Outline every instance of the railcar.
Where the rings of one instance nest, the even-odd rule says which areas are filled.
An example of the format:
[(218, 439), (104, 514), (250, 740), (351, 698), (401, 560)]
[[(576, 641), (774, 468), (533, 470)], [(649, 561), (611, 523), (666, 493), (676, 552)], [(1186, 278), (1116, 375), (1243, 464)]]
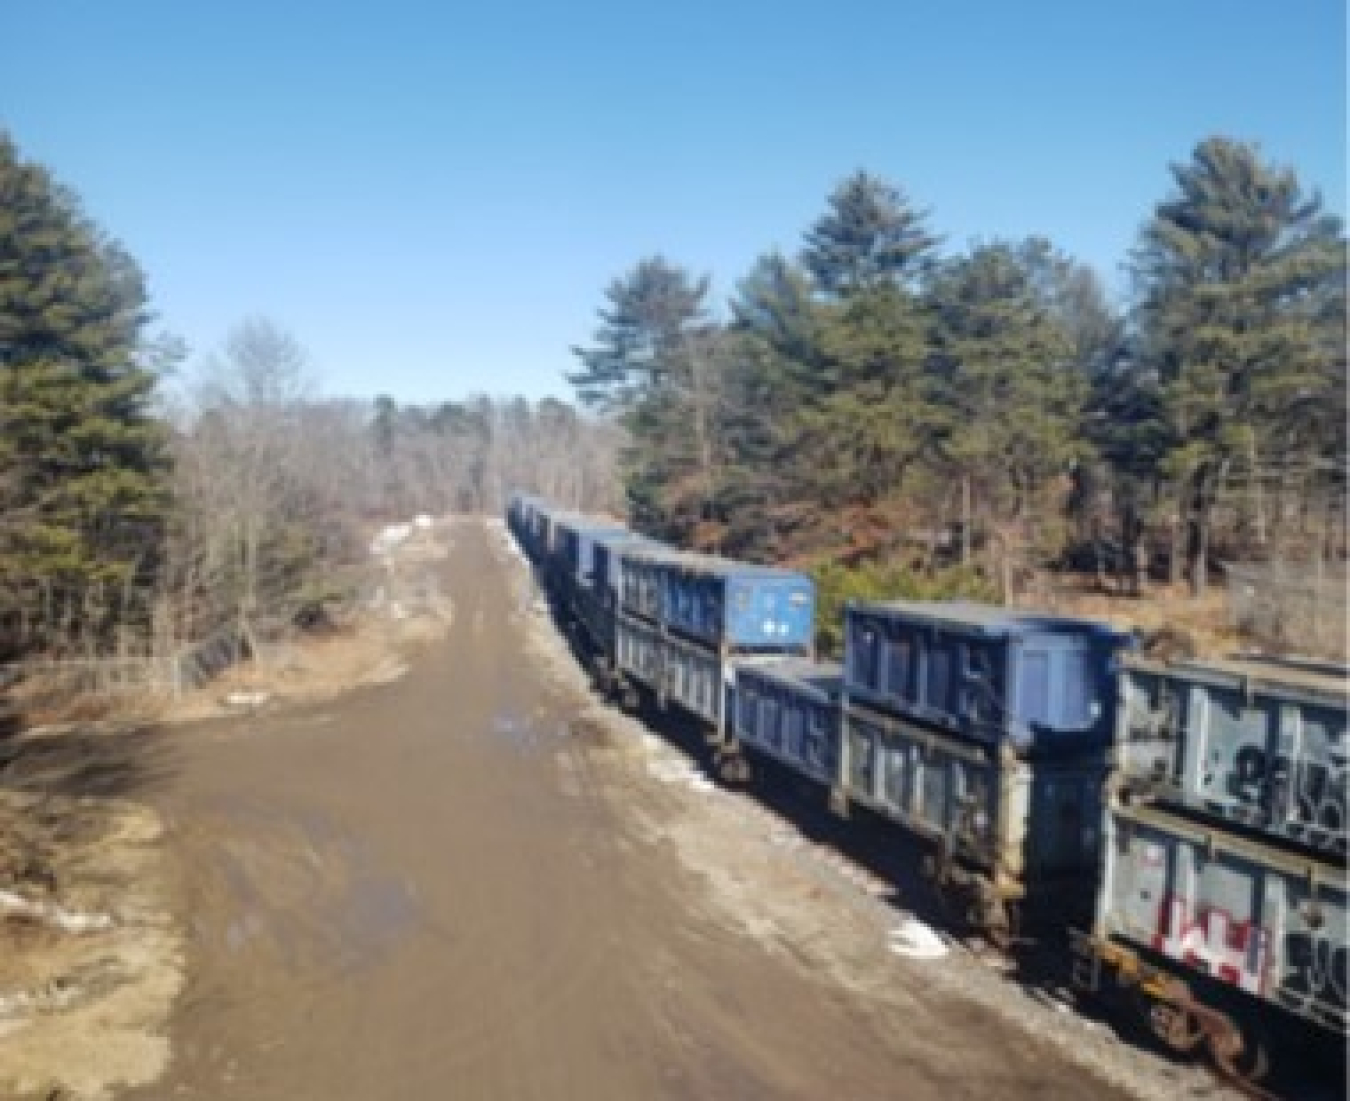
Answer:
[(998, 940), (1007, 940), (1026, 928), (1091, 913), (1091, 884), (1100, 854), (1102, 801), (1115, 708), (1114, 669), (1118, 654), (1132, 644), (1132, 637), (1093, 621), (1054, 617), (959, 601), (925, 602), (852, 602), (845, 610), (844, 683), (837, 798), (866, 806), (927, 842), (924, 872), (941, 891), (960, 902), (968, 919)]
[(1341, 666), (1250, 657), (1166, 664), (1131, 654), (1121, 667), (1119, 724), (1104, 820), (1105, 836), (1094, 919), (1088, 931), (1074, 930), (1075, 984), (1090, 993), (1127, 991), (1145, 1010), (1159, 1038), (1182, 1052), (1206, 1047), (1222, 1071), (1239, 1081), (1255, 1081), (1268, 1069), (1265, 1036), (1290, 1020), (1343, 1046), (1347, 1038), (1348, 938), (1346, 859), (1347, 673)]
[(720, 740), (727, 726), (729, 690), (735, 676), (734, 660), (739, 656), (809, 656), (814, 647), (814, 585), (810, 578), (796, 571), (745, 564), (713, 556), (691, 554), (660, 546), (619, 547), (620, 589), (616, 628), (616, 665), (623, 675), (653, 692), (662, 706), (672, 702), (710, 725)]
[(1075, 983), (1084, 991), (1126, 990), (1144, 1001), (1156, 1034), (1182, 1051), (1207, 1046), (1224, 1073), (1248, 1082), (1264, 1070), (1264, 1052), (1252, 1037), (1274, 1019), (1344, 1042), (1347, 1034), (1347, 838), (1350, 759), (1345, 668), (1267, 659), (1164, 663), (1134, 651), (1133, 637), (1100, 623), (957, 602), (854, 602), (845, 609), (843, 666), (813, 661), (814, 589), (805, 575), (675, 550), (622, 528), (562, 513), (540, 499), (518, 494), (507, 516), (528, 557), (555, 580), (557, 602), (581, 623), (613, 690), (640, 686), (708, 723), (723, 757), (742, 764), (741, 748), (774, 758), (818, 785), (840, 811), (863, 805), (927, 846), (924, 871), (996, 940), (1010, 938), (1025, 918), (1072, 939)]

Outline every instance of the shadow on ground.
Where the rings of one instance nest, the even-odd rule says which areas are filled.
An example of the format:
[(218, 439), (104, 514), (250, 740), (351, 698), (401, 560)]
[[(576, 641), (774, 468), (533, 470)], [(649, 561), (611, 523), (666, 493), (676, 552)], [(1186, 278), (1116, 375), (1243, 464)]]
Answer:
[(5, 710), (0, 699), (0, 790), (35, 795), (108, 798), (134, 797), (166, 779), (171, 772), (167, 742), (159, 728), (150, 725), (76, 724), (26, 734), (20, 715)]
[[(938, 892), (920, 871), (926, 850), (921, 840), (863, 807), (851, 807), (847, 819), (832, 813), (824, 790), (777, 761), (755, 754), (750, 760), (751, 778), (745, 783), (729, 783), (720, 776), (715, 753), (706, 736), (707, 724), (673, 707), (659, 708), (653, 695), (643, 690), (630, 713), (649, 730), (686, 754), (722, 786), (740, 791), (791, 824), (810, 842), (836, 851), (891, 886), (889, 901), (898, 918), (907, 913), (945, 934), (975, 946), (982, 940), (966, 919), (963, 908)], [(1001, 953), (1007, 978), (1039, 1002), (1050, 999), (1072, 1004), (1077, 1014), (1111, 1029), (1120, 1041), (1183, 1063), (1189, 1058), (1168, 1051), (1149, 1029), (1145, 1013), (1127, 999), (1085, 998), (1073, 993), (1070, 928), (1087, 929), (1091, 926), (1096, 884), (1085, 880), (1078, 895), (1058, 896), (1030, 916), (1021, 938)], [(1302, 1101), (1331, 1101), (1345, 1097), (1347, 1074), (1343, 1046), (1331, 1033), (1310, 1035), (1307, 1026), (1282, 1014), (1261, 1013), (1243, 1023), (1249, 1037), (1258, 1035), (1270, 1054), (1273, 1070), (1261, 1083), (1267, 1096)], [(552, 618), (580, 666), (590, 670), (596, 656), (578, 629), (557, 607), (550, 607)]]

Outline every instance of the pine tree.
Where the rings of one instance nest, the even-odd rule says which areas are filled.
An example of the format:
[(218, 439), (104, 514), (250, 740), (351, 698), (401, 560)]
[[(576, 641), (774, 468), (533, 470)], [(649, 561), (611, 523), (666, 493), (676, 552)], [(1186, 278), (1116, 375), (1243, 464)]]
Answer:
[(115, 626), (144, 625), (167, 504), (165, 432), (152, 413), (156, 377), (147, 366), (147, 299), (142, 276), (133, 261), (82, 214), (74, 197), (57, 185), (43, 168), (22, 161), (12, 141), (0, 134), (0, 463), (0, 491), (6, 519), (0, 526), (0, 620), (10, 645), (107, 644)]
[(589, 348), (573, 347), (572, 352), (581, 362), (581, 369), (566, 376), (583, 403), (606, 412), (626, 412), (661, 387), (687, 334), (706, 320), (707, 277), (694, 278), (686, 271), (658, 256), (641, 260), (629, 274), (613, 281), (605, 293), (610, 305), (597, 311), (602, 324), (595, 332), (595, 344)]
[(936, 316), (930, 369), (939, 392), (942, 428), (939, 434), (941, 458), (962, 495), (961, 510), (967, 557), (976, 528), (998, 535), (1013, 558), (1030, 546), (1039, 556), (1054, 550), (1058, 536), (1053, 523), (1056, 491), (1082, 453), (1080, 427), (1088, 380), (1073, 364), (1074, 349), (1065, 328), (1051, 314), (1018, 247), (1007, 243), (992, 243), (947, 263), (931, 283), (928, 294)]
[[(705, 301), (709, 283), (707, 277), (696, 278), (658, 256), (642, 260), (627, 276), (615, 280), (605, 292), (611, 306), (598, 311), (601, 321), (592, 348), (573, 348), (583, 367), (568, 377), (583, 403), (616, 417), (629, 434), (630, 445), (624, 455), (626, 488), (632, 522), (645, 530), (670, 538), (686, 537), (712, 505), (706, 467), (708, 434), (714, 431), (712, 408), (716, 403), (716, 363), (705, 350), (717, 327), (708, 325)], [(697, 456), (692, 460), (687, 453), (691, 425), (695, 430)], [(686, 472), (692, 461), (702, 471), (693, 484)], [(694, 498), (702, 503), (691, 512), (689, 504)]]
[(912, 208), (902, 190), (861, 170), (843, 180), (829, 196), (830, 211), (820, 217), (808, 233), (801, 259), (824, 294), (839, 298), (891, 281), (905, 281), (920, 275), (938, 240), (925, 229), (925, 214)]
[[(1160, 473), (1176, 487), (1174, 562), (1186, 561), (1194, 591), (1205, 588), (1214, 505), (1224, 481), (1241, 467), (1257, 485), (1265, 467), (1314, 458), (1334, 448), (1344, 453), (1344, 388), (1335, 381), (1343, 373), (1345, 338), (1344, 298), (1345, 246), (1339, 221), (1323, 215), (1319, 196), (1305, 196), (1294, 171), (1264, 164), (1254, 146), (1215, 136), (1199, 143), (1188, 163), (1172, 167), (1177, 192), (1159, 205), (1142, 233), (1133, 264), (1140, 291), (1136, 315), (1140, 367), (1156, 380), (1163, 441)], [(1301, 412), (1321, 406), (1333, 409), (1320, 423), (1305, 421)]]
[(795, 419), (798, 469), (820, 521), (819, 544), (854, 558), (878, 552), (904, 524), (903, 506), (910, 474), (930, 446), (932, 406), (924, 373), (926, 325), (921, 301), (902, 287), (887, 282), (859, 292), (828, 309), (821, 330), (822, 367), (817, 376), (815, 392), (800, 406)]
[(779, 559), (790, 556), (799, 548), (801, 531), (815, 525), (820, 511), (810, 486), (816, 458), (810, 454), (802, 435), (801, 415), (819, 395), (825, 364), (823, 332), (829, 307), (815, 297), (810, 274), (779, 254), (762, 256), (739, 284), (730, 304), (737, 350), (729, 429), (733, 455), (726, 477), (727, 510), (729, 518), (728, 545), (754, 557)]

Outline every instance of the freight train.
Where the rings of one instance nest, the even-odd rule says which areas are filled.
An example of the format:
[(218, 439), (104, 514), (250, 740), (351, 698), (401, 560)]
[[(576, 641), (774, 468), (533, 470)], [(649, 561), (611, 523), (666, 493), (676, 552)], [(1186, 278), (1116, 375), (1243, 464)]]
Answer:
[(1207, 1049), (1222, 1072), (1253, 1090), (1267, 1063), (1261, 1036), (1274, 1024), (1344, 1042), (1347, 1030), (1347, 828), (1350, 824), (1350, 730), (1347, 725), (1347, 669), (1271, 659), (1166, 663), (1140, 653), (1135, 636), (1096, 621), (960, 602), (852, 602), (845, 607), (843, 664), (815, 660), (815, 592), (808, 575), (671, 548), (614, 523), (558, 509), (543, 499), (518, 493), (508, 505), (507, 524), (561, 614), (576, 625), (600, 686), (630, 706), (644, 693), (701, 721), (727, 778), (747, 779), (752, 757), (772, 759), (814, 784), (839, 814), (861, 806), (917, 844), (922, 873), (971, 923), (1005, 946), (1029, 932), (1056, 934), (1073, 946), (1073, 982), (1087, 993), (1125, 993), (1145, 1010), (1154, 1034), (1179, 1051)]

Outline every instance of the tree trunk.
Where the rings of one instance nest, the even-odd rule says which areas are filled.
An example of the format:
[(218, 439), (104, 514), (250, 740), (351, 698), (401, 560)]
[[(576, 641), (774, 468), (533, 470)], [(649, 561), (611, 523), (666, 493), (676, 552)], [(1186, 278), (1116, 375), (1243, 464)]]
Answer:
[(972, 545), (971, 531), (972, 521), (972, 509), (970, 480), (968, 476), (962, 478), (962, 509), (961, 532), (961, 564), (968, 567), (971, 561)]
[(1267, 519), (1266, 506), (1254, 435), (1249, 442), (1250, 476), (1252, 480), (1251, 489), (1254, 528), (1258, 546), (1264, 547), (1267, 542)]
[(1207, 565), (1209, 547), (1210, 525), (1209, 509), (1202, 505), (1197, 511), (1194, 518), (1194, 533), (1192, 543), (1192, 555), (1190, 584), (1192, 596), (1198, 598), (1204, 595), (1208, 584)]

